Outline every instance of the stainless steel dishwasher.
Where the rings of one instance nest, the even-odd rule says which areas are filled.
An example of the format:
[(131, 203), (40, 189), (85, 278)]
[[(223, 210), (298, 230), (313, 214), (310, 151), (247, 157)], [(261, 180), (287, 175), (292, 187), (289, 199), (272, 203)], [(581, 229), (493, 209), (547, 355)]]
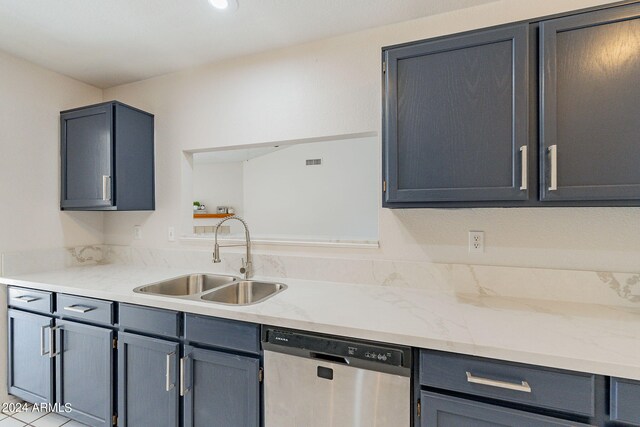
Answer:
[(267, 327), (263, 331), (264, 365), (264, 397), (265, 427), (408, 427), (410, 423), (410, 378), (411, 356), (410, 348), (355, 340), (329, 337), (317, 334)]

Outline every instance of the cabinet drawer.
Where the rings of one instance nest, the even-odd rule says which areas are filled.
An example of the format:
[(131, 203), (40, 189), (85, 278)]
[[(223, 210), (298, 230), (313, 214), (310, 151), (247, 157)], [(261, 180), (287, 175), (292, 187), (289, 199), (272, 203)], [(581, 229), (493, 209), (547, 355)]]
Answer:
[(83, 320), (89, 322), (110, 325), (114, 323), (113, 307), (114, 303), (110, 301), (100, 300), (91, 298), (62, 294), (57, 294), (57, 305), (56, 314), (66, 318), (73, 318)]
[(595, 375), (573, 372), (568, 372), (476, 357), (456, 355), (448, 353), (422, 350), (420, 357), (420, 384), (427, 386), (528, 405), (587, 416), (594, 416)]
[(209, 317), (190, 314), (185, 314), (185, 337), (188, 341), (211, 345), (219, 348), (223, 348), (256, 354), (260, 354), (260, 334), (259, 325), (232, 320)]
[(469, 427), (488, 426), (519, 427), (523, 426), (530, 427), (575, 427), (588, 425), (570, 421), (497, 406), (449, 396), (423, 391), (421, 395), (421, 406), (423, 410), (421, 421), (421, 427)]
[(21, 309), (48, 314), (53, 313), (52, 292), (32, 290), (26, 288), (8, 287), (8, 302), (9, 306)]
[(119, 323), (120, 327), (126, 330), (130, 330), (144, 332), (156, 335), (178, 338), (180, 334), (180, 313), (175, 311), (166, 310), (122, 303), (119, 306)]
[(640, 425), (640, 382), (617, 378), (611, 378), (611, 388), (610, 411), (612, 420), (629, 423), (636, 425)]

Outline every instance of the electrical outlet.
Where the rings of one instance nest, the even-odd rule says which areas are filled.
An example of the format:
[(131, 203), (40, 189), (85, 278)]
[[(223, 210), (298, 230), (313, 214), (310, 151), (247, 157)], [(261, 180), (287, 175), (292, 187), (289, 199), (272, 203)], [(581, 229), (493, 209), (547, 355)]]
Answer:
[(141, 240), (142, 238), (142, 229), (140, 225), (136, 225), (135, 227), (134, 225), (134, 239), (137, 240)]
[(173, 242), (175, 241), (175, 230), (173, 226), (169, 226), (171, 227), (168, 227), (168, 233), (167, 238), (168, 236), (168, 241)]
[(469, 253), (484, 253), (484, 231), (469, 231)]

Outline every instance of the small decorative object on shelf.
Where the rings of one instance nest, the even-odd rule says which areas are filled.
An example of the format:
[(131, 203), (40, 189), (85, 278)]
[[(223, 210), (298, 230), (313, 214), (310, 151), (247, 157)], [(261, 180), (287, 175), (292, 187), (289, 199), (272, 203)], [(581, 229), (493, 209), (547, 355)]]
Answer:
[(207, 213), (206, 206), (197, 201), (195, 201), (193, 205), (193, 209), (194, 213), (202, 214)]
[(217, 213), (220, 214), (224, 214), (228, 213), (228, 207), (224, 206), (218, 206), (217, 209)]

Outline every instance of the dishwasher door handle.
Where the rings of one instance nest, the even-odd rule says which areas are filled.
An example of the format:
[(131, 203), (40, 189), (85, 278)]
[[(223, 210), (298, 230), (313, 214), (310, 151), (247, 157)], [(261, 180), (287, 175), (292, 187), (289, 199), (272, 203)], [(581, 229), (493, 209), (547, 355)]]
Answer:
[(325, 361), (333, 363), (337, 363), (342, 364), (349, 365), (349, 361), (348, 359), (344, 357), (326, 354), (313, 352), (309, 354), (311, 358), (314, 359)]

